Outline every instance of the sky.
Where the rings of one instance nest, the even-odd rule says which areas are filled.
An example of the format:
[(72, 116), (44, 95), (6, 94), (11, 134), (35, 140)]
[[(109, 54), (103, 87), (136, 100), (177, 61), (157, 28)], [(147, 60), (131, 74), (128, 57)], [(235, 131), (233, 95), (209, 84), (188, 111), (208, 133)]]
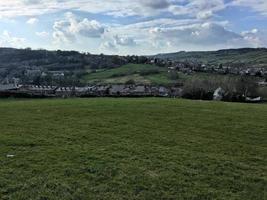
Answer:
[(74, 50), (83, 52), (125, 55), (146, 55), (182, 51), (204, 51), (231, 48), (254, 47), (267, 47), (267, 0), (0, 0), (0, 47), (8, 47), (57, 50)]

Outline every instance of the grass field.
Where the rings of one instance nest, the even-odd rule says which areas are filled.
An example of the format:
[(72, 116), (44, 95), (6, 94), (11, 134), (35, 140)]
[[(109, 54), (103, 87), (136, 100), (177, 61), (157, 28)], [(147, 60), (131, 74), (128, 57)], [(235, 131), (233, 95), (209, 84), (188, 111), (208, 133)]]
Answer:
[(202, 199), (241, 199), (262, 200), (267, 198), (267, 105), (240, 104), (153, 98), (141, 99), (101, 99), (36, 100), (0, 100), (0, 199), (21, 200), (39, 200), (56, 199), (60, 200), (99, 199)]
[[(81, 82), (87, 84), (126, 84), (130, 80), (137, 84), (155, 85), (168, 86), (178, 84), (186, 84), (188, 81), (190, 86), (192, 80), (213, 81), (214, 85), (216, 83), (220, 84), (216, 87), (220, 87), (222, 83), (225, 83), (231, 81), (235, 81), (240, 76), (232, 75), (219, 74), (207, 73), (203, 73), (199, 72), (188, 75), (181, 72), (174, 71), (170, 72), (168, 68), (155, 66), (156, 65), (142, 64), (129, 64), (118, 67), (119, 68), (105, 69), (99, 70), (95, 72), (89, 71), (86, 75), (82, 77)], [(254, 80), (258, 82), (262, 81), (262, 78), (257, 77), (253, 77)], [(260, 95), (266, 98), (265, 92), (263, 92), (265, 96)]]
[(93, 73), (91, 72), (84, 76), (82, 82), (88, 83), (117, 84), (125, 84), (127, 81), (132, 80), (136, 82), (134, 83), (141, 84), (159, 84), (163, 85), (172, 84), (176, 81), (170, 79), (167, 68), (159, 67), (154, 65), (144, 64), (128, 64), (117, 68), (111, 69), (104, 69), (104, 70)]

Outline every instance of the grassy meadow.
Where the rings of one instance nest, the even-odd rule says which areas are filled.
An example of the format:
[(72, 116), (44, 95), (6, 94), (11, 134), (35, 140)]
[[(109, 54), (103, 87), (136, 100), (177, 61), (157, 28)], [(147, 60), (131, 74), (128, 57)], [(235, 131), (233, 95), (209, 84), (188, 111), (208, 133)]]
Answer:
[(105, 199), (110, 200), (127, 199), (206, 199), (241, 199), (262, 200), (267, 198), (267, 104), (243, 104), (155, 98), (125, 99), (97, 98), (96, 99), (38, 100), (0, 100), (0, 200), (62, 200)]
[[(137, 84), (159, 85), (168, 86), (173, 85), (176, 83), (185, 83), (192, 80), (203, 80), (201, 81), (209, 80), (225, 82), (233, 80), (237, 80), (238, 76), (232, 75), (216, 74), (202, 73), (200, 72), (187, 75), (181, 72), (174, 71), (170, 72), (168, 68), (155, 66), (156, 65), (142, 64), (128, 64), (116, 68), (106, 69), (102, 69), (94, 72), (90, 71), (82, 77), (81, 82), (88, 84), (127, 84), (128, 81), (133, 81)], [(261, 79), (255, 77), (255, 81), (260, 81)]]
[(144, 64), (126, 64), (128, 65), (124, 65), (117, 68), (109, 69), (103, 69), (96, 72), (90, 72), (86, 75), (83, 77), (82, 82), (92, 84), (98, 83), (105, 84), (124, 84), (131, 80), (138, 84), (155, 84), (166, 85), (175, 83), (175, 81), (169, 78), (168, 69), (163, 67), (159, 67), (154, 65)]

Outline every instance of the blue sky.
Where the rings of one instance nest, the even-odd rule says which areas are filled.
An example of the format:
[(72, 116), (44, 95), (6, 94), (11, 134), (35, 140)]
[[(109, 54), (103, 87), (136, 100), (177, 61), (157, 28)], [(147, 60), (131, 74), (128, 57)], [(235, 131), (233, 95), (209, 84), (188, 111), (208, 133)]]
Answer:
[(22, 48), (28, 47), (35, 48), (76, 50), (84, 52), (127, 55), (128, 54), (150, 54), (183, 51), (214, 50), (228, 48), (255, 47), (267, 47), (267, 0), (261, 0), (109, 0), (103, 1), (95, 0), (0, 0), (0, 46)]

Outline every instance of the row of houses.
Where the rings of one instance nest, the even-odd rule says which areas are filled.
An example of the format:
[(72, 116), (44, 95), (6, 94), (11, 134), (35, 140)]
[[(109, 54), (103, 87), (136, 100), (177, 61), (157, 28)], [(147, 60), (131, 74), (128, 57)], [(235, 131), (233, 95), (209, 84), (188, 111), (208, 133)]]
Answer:
[[(150, 86), (146, 85), (95, 85), (84, 87), (64, 87), (48, 86), (26, 85), (14, 85), (10, 84), (8, 85), (0, 85), (0, 97), (29, 97), (33, 98), (35, 97), (42, 98), (57, 97), (61, 98), (76, 97), (182, 97), (186, 98), (183, 93), (183, 89), (179, 87)], [(221, 88), (217, 88), (213, 94), (213, 98), (208, 98), (219, 101), (223, 100), (227, 100), (228, 97), (226, 92)], [(237, 100), (248, 102), (261, 102), (262, 98), (260, 97), (254, 98), (244, 96), (244, 95), (237, 99), (233, 96)]]
[(173, 65), (175, 66), (167, 67), (171, 70), (175, 70), (180, 71), (184, 73), (189, 74), (195, 72), (213, 73), (220, 74), (227, 74), (240, 75), (257, 76), (262, 77), (267, 76), (267, 68), (253, 67), (236, 67), (222, 66), (218, 66), (198, 65), (186, 65), (181, 63), (177, 63)]
[(156, 64), (160, 66), (168, 67), (169, 70), (175, 70), (180, 71), (186, 74), (190, 74), (194, 72), (203, 72), (208, 73), (225, 74), (242, 75), (255, 76), (263, 76), (261, 77), (267, 76), (267, 68), (265, 67), (253, 66), (245, 66), (241, 64), (217, 65), (201, 64), (197, 62), (188, 62), (190, 61), (184, 62), (174, 61), (155, 58), (152, 58), (148, 63), (152, 64)]
[(48, 86), (26, 85), (13, 85), (13, 87), (10, 85), (9, 87), (5, 86), (6, 87), (0, 87), (0, 93), (5, 94), (14, 95), (18, 95), (34, 97), (64, 97), (62, 98), (69, 97), (109, 97), (107, 96), (116, 97), (125, 97), (129, 96), (139, 97), (137, 96), (143, 97), (147, 96), (164, 97), (180, 97), (182, 94), (182, 89), (178, 87), (151, 86), (145, 85), (95, 85), (84, 87), (64, 87)]

